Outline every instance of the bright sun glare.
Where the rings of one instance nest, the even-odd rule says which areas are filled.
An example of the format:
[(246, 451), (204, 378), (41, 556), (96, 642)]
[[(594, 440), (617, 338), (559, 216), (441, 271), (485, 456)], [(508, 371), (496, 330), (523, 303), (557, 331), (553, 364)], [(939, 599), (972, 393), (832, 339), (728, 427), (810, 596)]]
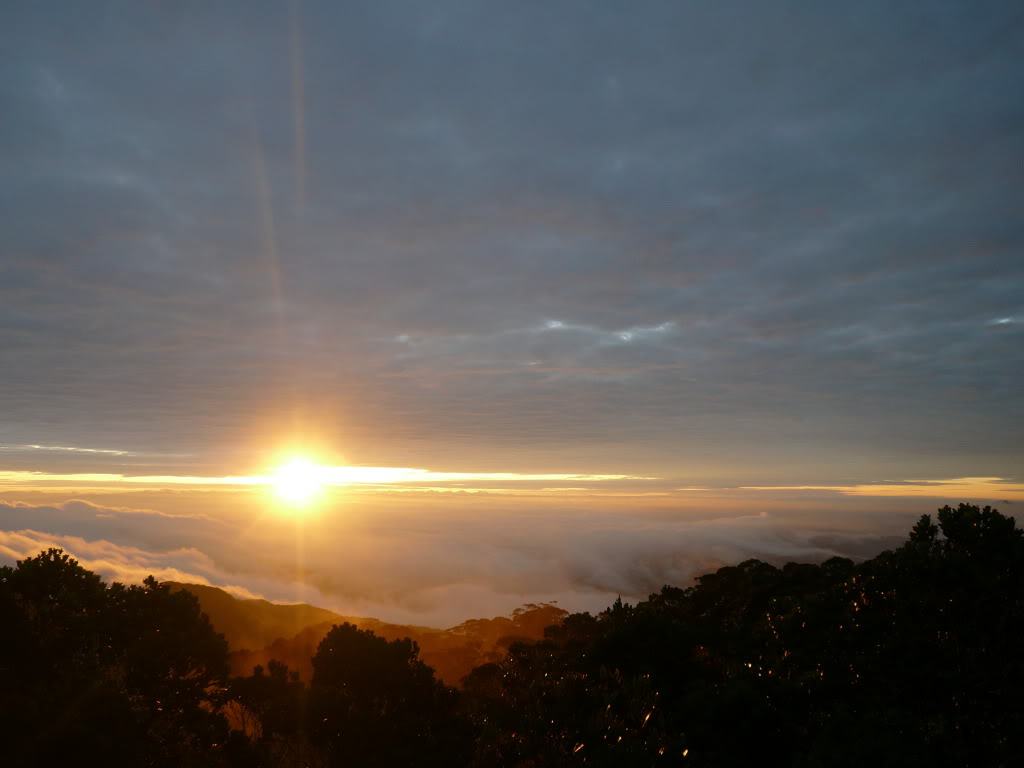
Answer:
[(273, 474), (272, 479), (275, 494), (279, 499), (294, 504), (304, 504), (310, 502), (322, 491), (325, 480), (325, 468), (304, 458), (294, 458), (276, 469)]

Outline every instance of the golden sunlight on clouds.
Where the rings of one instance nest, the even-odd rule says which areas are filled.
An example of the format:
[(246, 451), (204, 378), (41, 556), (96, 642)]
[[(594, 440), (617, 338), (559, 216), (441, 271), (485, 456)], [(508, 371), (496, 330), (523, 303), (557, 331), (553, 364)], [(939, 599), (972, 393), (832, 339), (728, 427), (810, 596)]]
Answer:
[(158, 488), (184, 486), (199, 488), (213, 486), (242, 488), (247, 487), (272, 486), (281, 498), (294, 500), (303, 495), (314, 496), (317, 490), (331, 487), (411, 485), (469, 482), (600, 482), (626, 480), (653, 480), (657, 478), (617, 474), (542, 474), (455, 472), (435, 472), (427, 469), (392, 467), (329, 466), (317, 464), (307, 459), (295, 457), (267, 474), (227, 476), (129, 475), (117, 473), (52, 473), (37, 471), (0, 471), (0, 486), (47, 488), (56, 484), (78, 487), (102, 486), (115, 488), (122, 486)]
[(898, 482), (868, 483), (849, 485), (752, 486), (743, 486), (740, 490), (767, 491), (797, 490), (802, 491), (831, 491), (851, 496), (904, 497), (940, 497), (1024, 501), (1024, 484), (1012, 482), (1000, 477), (965, 477), (933, 480), (907, 480)]
[(280, 464), (255, 474), (215, 476), (179, 475), (135, 475), (116, 473), (55, 473), (40, 471), (0, 471), (0, 489), (77, 492), (178, 490), (239, 492), (265, 490), (280, 502), (295, 506), (311, 505), (333, 490), (345, 489), (347, 493), (417, 493), (500, 494), (521, 496), (649, 496), (687, 498), (695, 494), (705, 498), (715, 494), (763, 493), (797, 491), (857, 497), (902, 498), (962, 498), (977, 501), (1024, 501), (1024, 483), (998, 477), (971, 477), (832, 484), (759, 486), (666, 486), (662, 478), (622, 474), (557, 473), (539, 474), (503, 472), (443, 472), (420, 468), (335, 465), (318, 462), (301, 454), (282, 455)]
[(57, 483), (116, 485), (126, 483), (160, 487), (172, 485), (200, 486), (205, 485), (239, 486), (254, 485), (265, 485), (271, 482), (269, 478), (257, 476), (228, 476), (220, 477), (164, 475), (128, 475), (117, 473), (52, 473), (40, 471), (0, 471), (0, 485), (37, 486), (46, 486)]

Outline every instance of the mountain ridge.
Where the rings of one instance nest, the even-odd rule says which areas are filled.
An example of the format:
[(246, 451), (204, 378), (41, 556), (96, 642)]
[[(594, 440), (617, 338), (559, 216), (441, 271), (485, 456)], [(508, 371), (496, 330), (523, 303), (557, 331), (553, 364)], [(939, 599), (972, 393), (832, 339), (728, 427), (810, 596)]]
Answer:
[(179, 582), (166, 582), (174, 590), (184, 590), (193, 594), (217, 631), (224, 635), (231, 650), (230, 659), (233, 675), (249, 675), (257, 664), (266, 667), (271, 659), (285, 663), (305, 681), (312, 675), (311, 659), (320, 641), (334, 625), (346, 622), (390, 640), (408, 637), (418, 643), (422, 660), (434, 668), (439, 678), (451, 685), (458, 685), (463, 677), (475, 667), (502, 659), (513, 641), (535, 641), (543, 639), (545, 627), (560, 623), (567, 612), (552, 604), (526, 604), (508, 617), (500, 616), (488, 619), (472, 619), (447, 629), (388, 623), (375, 618), (347, 616), (305, 603), (276, 603), (260, 598), (237, 598), (219, 587)]

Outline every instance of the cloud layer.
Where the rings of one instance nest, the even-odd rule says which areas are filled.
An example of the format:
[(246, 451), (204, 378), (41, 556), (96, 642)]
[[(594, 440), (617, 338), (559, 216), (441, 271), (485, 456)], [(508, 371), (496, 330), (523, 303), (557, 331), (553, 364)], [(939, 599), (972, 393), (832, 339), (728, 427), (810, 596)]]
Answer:
[[(1015, 2), (947, 0), (922, 9), (873, 0), (854, 4), (657, 1), (635, 8), (577, 2), (243, 2), (152, 4), (105, 0), (12, 8), (0, 34), (3, 156), (0, 356), (8, 361), (0, 394), (3, 444), (89, 446), (134, 453), (197, 454), (229, 461), (296, 432), (310, 433), (361, 463), (395, 467), (476, 463), (478, 471), (526, 471), (557, 456), (574, 471), (598, 471), (623, 444), (643, 475), (683, 461), (712, 475), (729, 462), (775, 470), (802, 461), (807, 482), (825, 481), (865, 456), (902, 474), (1011, 474), (1020, 464), (1023, 237), (1019, 216), (1024, 32)], [(185, 461), (126, 456), (135, 463)], [(47, 456), (50, 465), (82, 456)]]
[(538, 510), (530, 505), (496, 510), (489, 516), (470, 509), (444, 514), (410, 512), (398, 507), (348, 510), (345, 514), (326, 515), (307, 528), (286, 519), (259, 516), (228, 522), (201, 516), (170, 515), (139, 509), (100, 506), (79, 500), (55, 505), (0, 504), (0, 558), (9, 563), (50, 546), (60, 546), (109, 579), (136, 582), (151, 574), (160, 578), (215, 584), (243, 596), (259, 595), (278, 600), (304, 600), (348, 614), (442, 626), (468, 618), (509, 611), (526, 601), (557, 600), (566, 608), (599, 610), (616, 598), (641, 599), (665, 584), (687, 585), (700, 573), (753, 556), (780, 564), (789, 560), (818, 561), (834, 555), (868, 557), (899, 541), (904, 518), (866, 533), (827, 523), (805, 526), (767, 516), (622, 515), (575, 509)]

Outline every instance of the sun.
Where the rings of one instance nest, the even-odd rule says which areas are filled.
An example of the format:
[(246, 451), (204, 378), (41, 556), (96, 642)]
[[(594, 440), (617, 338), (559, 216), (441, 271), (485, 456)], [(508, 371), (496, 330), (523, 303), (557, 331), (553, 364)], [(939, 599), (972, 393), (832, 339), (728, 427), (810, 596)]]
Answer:
[(274, 470), (271, 480), (275, 495), (280, 499), (292, 504), (307, 504), (317, 497), (322, 491), (325, 483), (325, 468), (303, 458), (294, 458)]

